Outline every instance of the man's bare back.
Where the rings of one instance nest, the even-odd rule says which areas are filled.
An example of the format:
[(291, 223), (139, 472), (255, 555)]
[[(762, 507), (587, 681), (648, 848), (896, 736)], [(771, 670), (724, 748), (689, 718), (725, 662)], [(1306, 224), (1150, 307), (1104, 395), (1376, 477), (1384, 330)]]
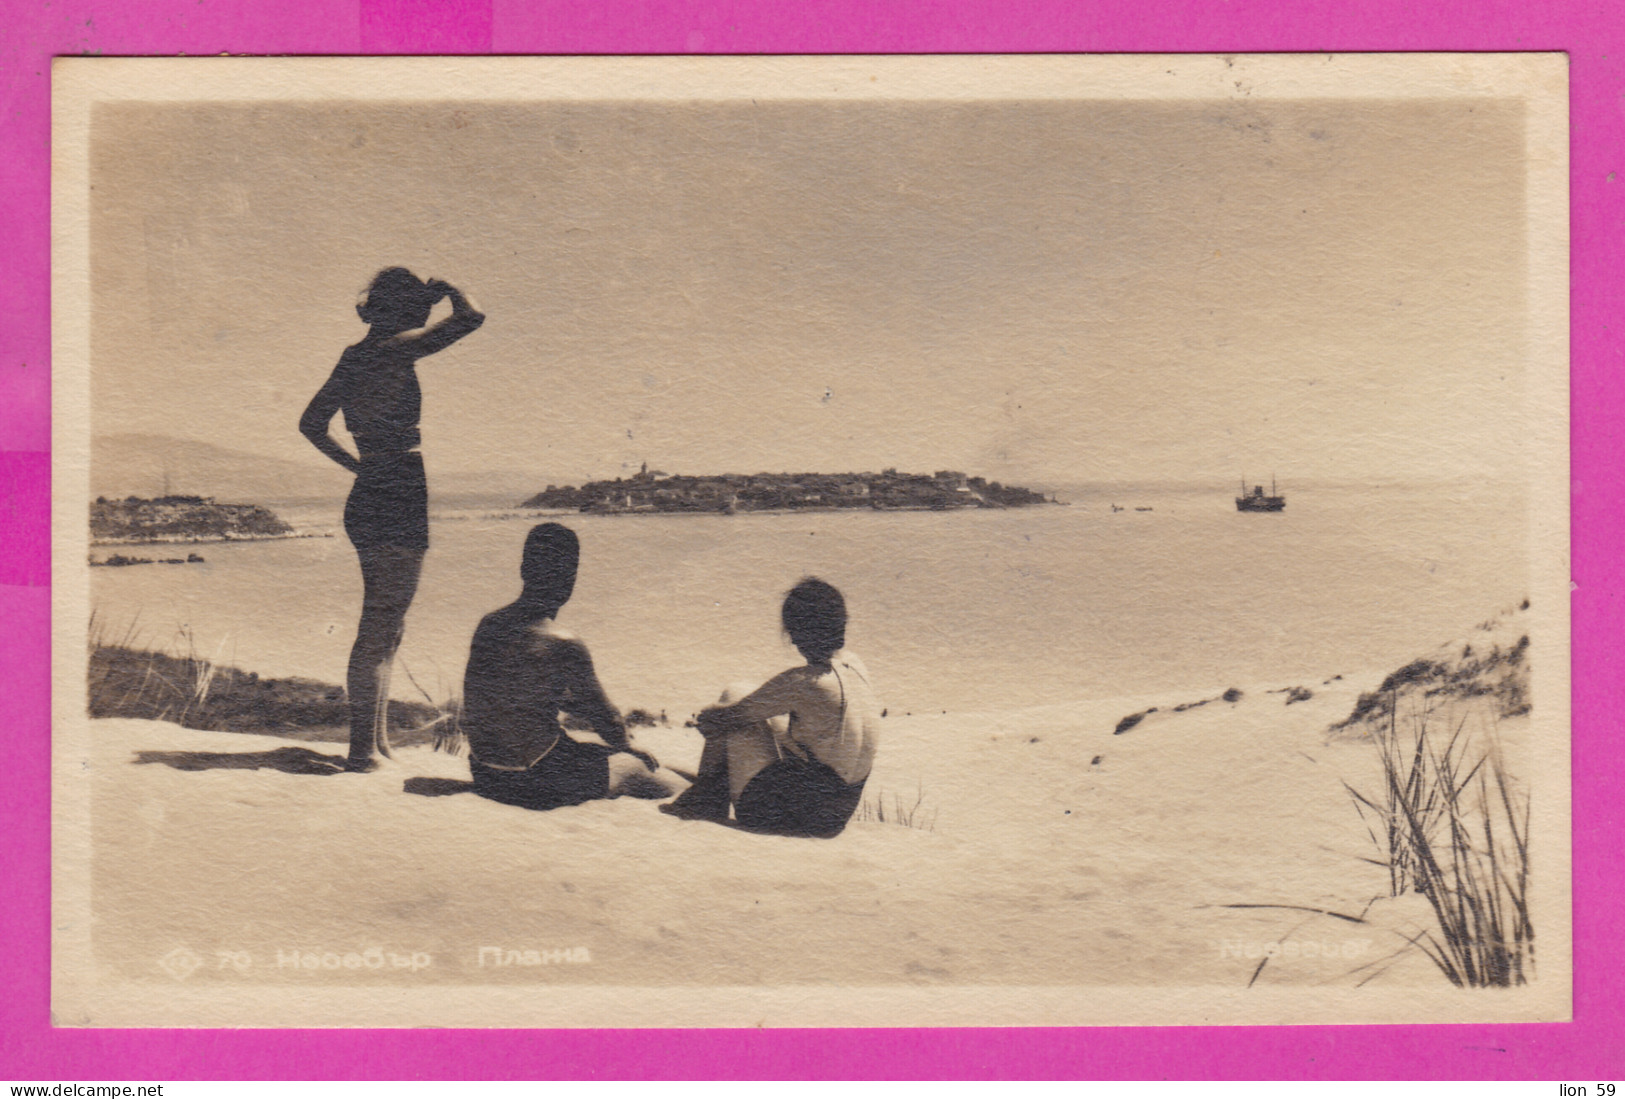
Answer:
[(622, 718), (605, 695), (584, 642), (549, 618), (539, 620), (521, 603), (512, 604), (484, 617), (474, 636), (465, 677), (462, 725), (472, 754), (484, 764), (521, 769), (533, 765), (565, 734), (558, 718), (562, 712), (583, 722), (613, 750), (630, 750)]
[[(557, 624), (557, 615), (573, 591), (580, 547), (574, 533), (554, 522), (535, 527), (528, 536), (520, 572), (525, 587), (518, 600), (484, 617), (475, 633), (465, 674), (462, 727), (468, 742), (476, 792), (499, 801), (543, 809), (621, 795), (664, 799), (687, 784), (680, 776), (661, 769), (653, 756), (632, 747), (621, 715), (604, 693), (585, 642)], [(589, 728), (603, 743), (578, 742), (564, 731), (561, 714)]]

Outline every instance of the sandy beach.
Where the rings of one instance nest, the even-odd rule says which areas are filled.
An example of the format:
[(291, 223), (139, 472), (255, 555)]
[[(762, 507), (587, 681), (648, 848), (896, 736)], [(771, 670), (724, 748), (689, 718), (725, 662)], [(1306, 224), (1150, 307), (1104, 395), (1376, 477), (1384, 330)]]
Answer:
[[(467, 761), (425, 748), (404, 749), (398, 766), (367, 775), (336, 774), (341, 748), (127, 719), (96, 720), (91, 731), (98, 961), (139, 980), (175, 947), (194, 951), (207, 962), (191, 980), (356, 981), (371, 958), (420, 958), (416, 981), (892, 985), (916, 983), (1212, 986), (1377, 981), (1437, 985), (1442, 978), (1418, 951), (1389, 959), (1426, 907), (1378, 905), (1367, 926), (1304, 910), (1226, 905), (1284, 905), (1358, 915), (1387, 890), (1387, 871), (1362, 860), (1377, 855), (1342, 783), (1370, 787), (1378, 768), (1369, 742), (1328, 742), (1327, 730), (1379, 676), (1311, 684), (1313, 698), (1288, 706), (1282, 683), (1245, 686), (1241, 698), (1173, 713), (1172, 706), (1217, 696), (1212, 690), (1158, 698), (1121, 698), (1011, 713), (892, 714), (867, 799), (882, 802), (887, 820), (858, 820), (832, 842), (765, 837), (662, 816), (653, 803), (622, 799), (539, 813), (488, 802), (466, 791)], [(674, 764), (691, 767), (700, 743), (692, 729), (640, 729), (640, 742)], [(253, 960), (246, 969), (219, 974), (216, 951)], [(1158, 710), (1119, 736), (1119, 719), (1154, 705)], [(388, 961), (375, 969), (379, 982), (401, 976)], [(895, 820), (918, 803), (912, 828)]]

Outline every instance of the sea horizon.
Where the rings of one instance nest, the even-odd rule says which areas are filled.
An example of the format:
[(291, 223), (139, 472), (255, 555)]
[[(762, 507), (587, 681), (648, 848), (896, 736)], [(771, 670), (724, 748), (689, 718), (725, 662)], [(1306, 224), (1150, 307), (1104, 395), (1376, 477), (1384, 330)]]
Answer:
[[(1071, 505), (948, 511), (812, 510), (689, 516), (534, 514), (572, 526), (584, 543), (581, 579), (562, 620), (591, 640), (614, 696), (626, 707), (699, 708), (729, 681), (765, 678), (795, 660), (777, 625), (777, 597), (801, 575), (822, 575), (846, 592), (853, 620), (848, 637), (903, 708), (998, 709), (1178, 688), (1341, 674), (1410, 661), (1529, 594), (1519, 513), (1494, 486), (1290, 493), (1283, 514), (1241, 515), (1223, 489), (1179, 485), (1119, 495), (1110, 487)], [(116, 630), (138, 620), (156, 645), (184, 626), (201, 650), (263, 675), (300, 675), (340, 683), (361, 594), (353, 553), (339, 526), (342, 500), (328, 500), (283, 513), (298, 528), (335, 537), (201, 545), (202, 564), (93, 570), (90, 603)], [(431, 544), (400, 657), (436, 697), (457, 694), (469, 637), (480, 616), (515, 597), (526, 509), (454, 508), (442, 497), (431, 509)]]

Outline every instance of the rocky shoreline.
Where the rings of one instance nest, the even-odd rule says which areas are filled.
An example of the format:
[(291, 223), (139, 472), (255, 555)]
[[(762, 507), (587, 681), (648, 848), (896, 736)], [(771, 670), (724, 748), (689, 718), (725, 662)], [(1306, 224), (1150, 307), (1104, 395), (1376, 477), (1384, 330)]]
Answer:
[(300, 533), (263, 506), (251, 504), (222, 504), (209, 497), (171, 495), (150, 499), (131, 496), (116, 501), (100, 496), (90, 506), (90, 532), (92, 545), (115, 545), (241, 541), (314, 536)]
[(130, 557), (120, 554), (114, 554), (100, 561), (93, 558), (89, 561), (89, 567), (124, 567), (148, 564), (186, 564), (205, 563), (205, 559), (197, 553), (189, 553), (186, 558), (163, 558), (157, 559), (141, 557)]

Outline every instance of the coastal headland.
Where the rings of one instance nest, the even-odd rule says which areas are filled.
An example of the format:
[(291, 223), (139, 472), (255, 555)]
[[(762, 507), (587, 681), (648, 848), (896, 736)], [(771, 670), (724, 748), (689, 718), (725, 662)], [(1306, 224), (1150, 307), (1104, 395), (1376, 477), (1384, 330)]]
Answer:
[(733, 513), (751, 511), (868, 509), (885, 510), (944, 510), (962, 508), (1012, 508), (1057, 502), (1033, 490), (946, 470), (930, 474), (899, 473), (896, 469), (859, 473), (783, 473), (676, 475), (645, 467), (630, 478), (589, 482), (579, 487), (551, 485), (519, 506), (538, 509), (569, 509), (598, 514), (647, 513)]
[(296, 537), (297, 532), (267, 507), (250, 504), (222, 504), (207, 496), (169, 495), (150, 499), (132, 496), (115, 500), (100, 496), (90, 505), (90, 532), (94, 544), (225, 541)]

